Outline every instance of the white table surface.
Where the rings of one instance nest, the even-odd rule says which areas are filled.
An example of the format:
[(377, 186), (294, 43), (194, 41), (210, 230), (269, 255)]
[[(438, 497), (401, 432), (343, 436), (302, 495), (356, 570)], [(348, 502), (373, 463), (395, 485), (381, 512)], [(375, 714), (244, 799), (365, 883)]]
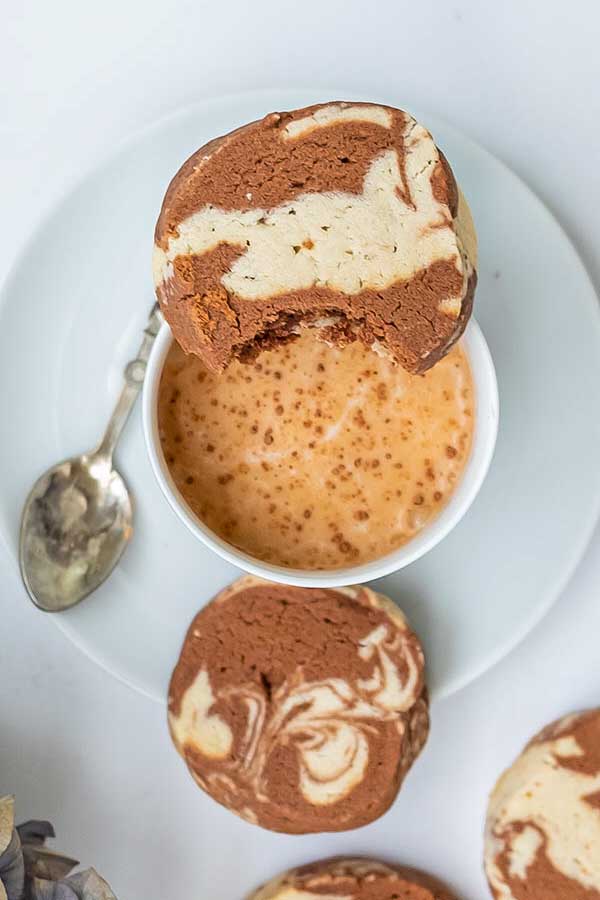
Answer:
[[(600, 5), (594, 2), (442, 0), (370, 0), (230, 0), (224, 3), (105, 0), (100, 3), (30, 1), (3, 7), (0, 35), (0, 272), (5, 272), (35, 222), (60, 194), (118, 142), (140, 127), (197, 98), (254, 87), (347, 85), (347, 92), (405, 97), (407, 105), (441, 114), (513, 167), (547, 203), (577, 246), (596, 285), (600, 287), (598, 236), (600, 112), (600, 56), (597, 51)], [(121, 900), (238, 900), (253, 881), (304, 860), (301, 838), (279, 837), (277, 858), (257, 857), (257, 844), (247, 840), (249, 826), (229, 815), (231, 845), (216, 847), (203, 823), (209, 799), (195, 790), (169, 742), (162, 709), (111, 678), (76, 651), (49, 620), (28, 604), (10, 559), (0, 550), (0, 790), (17, 794), (18, 817), (48, 817), (56, 824), (61, 847), (103, 872)], [(499, 773), (538, 726), (569, 710), (600, 703), (600, 529), (580, 567), (553, 611), (516, 651), (466, 690), (434, 706), (431, 739), (403, 792), (397, 859), (439, 872), (465, 900), (488, 896), (481, 870), (481, 830), (487, 793)], [(377, 853), (377, 826), (340, 837), (322, 837), (323, 855), (336, 851)], [(196, 888), (199, 842), (214, 861), (214, 896), (200, 897)], [(238, 895), (224, 889), (226, 871), (234, 869)]]

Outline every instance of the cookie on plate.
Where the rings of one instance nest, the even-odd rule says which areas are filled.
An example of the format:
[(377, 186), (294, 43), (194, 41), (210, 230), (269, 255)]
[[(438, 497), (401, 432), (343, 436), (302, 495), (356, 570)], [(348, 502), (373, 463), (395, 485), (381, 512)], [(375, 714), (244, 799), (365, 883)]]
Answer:
[(422, 648), (401, 612), (391, 601), (365, 587), (312, 589), (273, 584), (247, 575), (221, 592), (192, 622), (171, 680), (169, 695), (169, 722), (172, 738), (196, 782), (216, 800), (250, 822), (272, 830), (293, 833), (347, 830), (366, 824), (385, 812), (396, 796), (405, 775), (426, 742), (429, 726)]
[(338, 897), (348, 900), (405, 900), (456, 900), (455, 896), (443, 884), (433, 877), (414, 869), (361, 858), (338, 858), (314, 863), (290, 871), (276, 878), (249, 896), (248, 900), (315, 900), (333, 900)]
[(502, 900), (600, 900), (600, 708), (567, 716), (542, 730), (527, 746), (510, 768), (502, 775), (491, 796), (487, 816), (485, 851), (485, 869), (494, 897)]
[(156, 228), (153, 265), (155, 286), (165, 316), (183, 350), (199, 355), (210, 370), (221, 371), (233, 357), (253, 356), (263, 348), (294, 336), (302, 325), (314, 326), (323, 340), (340, 345), (357, 339), (390, 356), (411, 372), (423, 372), (440, 359), (463, 333), (471, 312), (476, 281), (476, 237), (470, 213), (448, 163), (428, 131), (407, 113), (391, 107), (361, 103), (333, 102), (284, 113), (275, 113), (204, 145), (181, 167), (168, 188)]

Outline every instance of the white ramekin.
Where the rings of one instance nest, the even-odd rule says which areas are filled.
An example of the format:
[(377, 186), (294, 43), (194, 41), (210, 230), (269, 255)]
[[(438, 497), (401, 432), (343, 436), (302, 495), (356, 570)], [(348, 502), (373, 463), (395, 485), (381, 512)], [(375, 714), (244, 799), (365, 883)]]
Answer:
[(499, 412), (498, 389), (494, 366), (485, 338), (476, 322), (471, 320), (462, 340), (470, 362), (475, 389), (475, 426), (471, 452), (461, 480), (448, 503), (437, 517), (404, 546), (382, 557), (364, 564), (332, 570), (307, 570), (287, 568), (260, 561), (223, 540), (193, 513), (177, 490), (164, 458), (158, 432), (157, 400), (162, 368), (172, 340), (170, 329), (166, 323), (161, 327), (148, 361), (143, 391), (143, 425), (145, 439), (153, 470), (166, 499), (182, 521), (194, 535), (218, 555), (247, 572), (277, 582), (310, 587), (338, 587), (372, 580), (403, 568), (421, 557), (435, 546), (458, 524), (473, 502), (486, 476), (493, 454), (497, 435)]

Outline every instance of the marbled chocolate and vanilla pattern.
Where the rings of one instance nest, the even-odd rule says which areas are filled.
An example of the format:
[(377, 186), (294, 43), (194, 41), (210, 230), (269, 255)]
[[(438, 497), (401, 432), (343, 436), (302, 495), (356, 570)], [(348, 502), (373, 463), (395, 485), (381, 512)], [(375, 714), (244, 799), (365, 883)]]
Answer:
[(421, 647), (398, 608), (386, 598), (363, 587), (328, 590), (293, 588), (245, 576), (220, 593), (193, 621), (172, 678), (169, 697), (169, 722), (173, 740), (198, 784), (220, 802), (249, 821), (274, 830), (296, 833), (349, 829), (370, 821), (382, 814), (392, 802), (404, 776), (427, 738), (428, 718)]
[(549, 726), (533, 739), (514, 763), (501, 777), (492, 794), (488, 809), (485, 850), (485, 869), (492, 891), (496, 900), (600, 900), (600, 708), (568, 716)]
[(179, 171), (168, 189), (157, 226), (153, 265), (155, 285), (165, 315), (184, 351), (198, 354), (209, 368), (221, 371), (233, 357), (251, 352), (295, 333), (300, 323), (316, 325), (326, 340), (343, 343), (358, 338), (369, 346), (381, 347), (411, 372), (425, 371), (446, 353), (462, 332), (470, 315), (475, 284), (476, 240), (470, 214), (447, 163), (427, 130), (406, 113), (392, 108), (369, 104), (330, 103), (288, 113), (275, 113), (215, 141), (198, 151)]
[(369, 859), (357, 858), (336, 858), (311, 864), (292, 870), (277, 877), (249, 896), (246, 900), (393, 900), (457, 900), (440, 881), (425, 873), (406, 867), (387, 864)]

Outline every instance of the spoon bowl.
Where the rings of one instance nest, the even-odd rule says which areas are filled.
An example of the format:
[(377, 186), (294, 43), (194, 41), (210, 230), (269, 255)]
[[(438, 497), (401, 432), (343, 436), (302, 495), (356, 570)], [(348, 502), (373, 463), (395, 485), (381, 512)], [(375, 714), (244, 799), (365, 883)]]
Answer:
[(83, 454), (60, 463), (43, 474), (34, 485), (26, 501), (23, 513), (20, 538), (20, 558), (22, 577), (29, 594), (36, 606), (46, 611), (59, 611), (77, 604), (105, 580), (118, 562), (132, 534), (133, 509), (126, 483), (106, 457), (98, 454)]

